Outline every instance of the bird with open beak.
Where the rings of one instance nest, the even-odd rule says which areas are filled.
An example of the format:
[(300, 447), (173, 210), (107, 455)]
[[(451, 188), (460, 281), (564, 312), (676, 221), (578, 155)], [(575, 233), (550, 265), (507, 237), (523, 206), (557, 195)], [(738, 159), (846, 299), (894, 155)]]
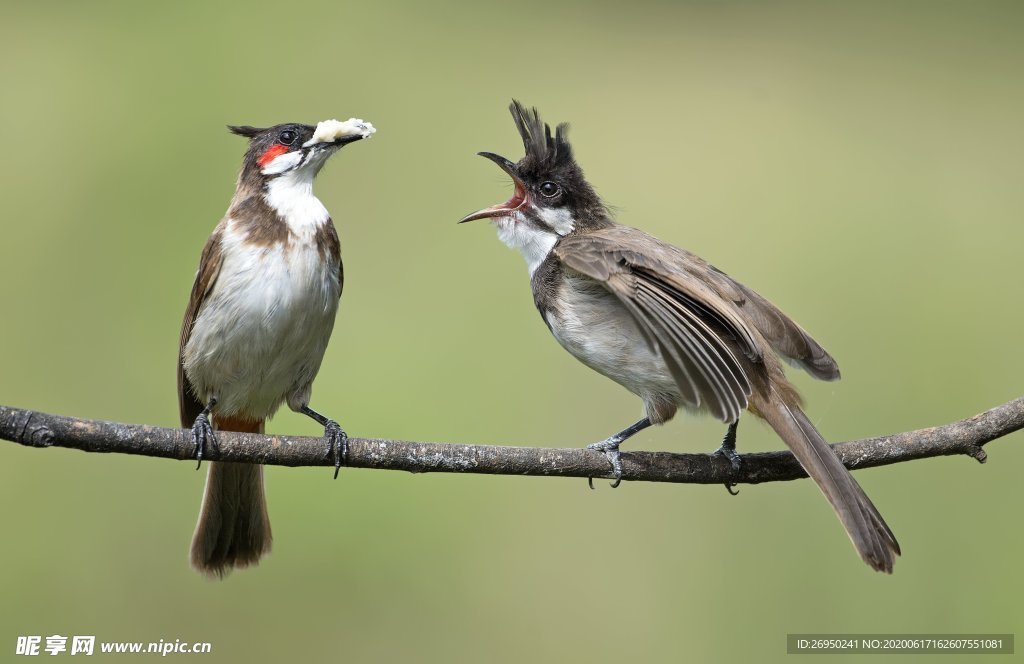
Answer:
[(798, 392), (785, 377), (780, 357), (822, 380), (836, 380), (840, 374), (836, 362), (810, 335), (768, 301), (697, 256), (639, 230), (616, 223), (575, 160), (564, 123), (552, 128), (541, 121), (538, 111), (513, 101), (510, 110), (525, 147), (525, 156), (516, 163), (490, 152), (479, 153), (502, 168), (512, 179), (515, 191), (509, 200), (466, 216), (461, 222), (490, 218), (504, 244), (521, 252), (527, 263), (536, 307), (556, 340), (581, 362), (635, 393), (643, 402), (644, 418), (591, 447), (607, 454), (616, 486), (623, 475), (618, 445), (638, 431), (670, 420), (680, 408), (711, 415), (728, 424), (728, 432), (716, 454), (725, 456), (737, 468), (741, 462), (734, 445), (738, 420), (744, 409), (767, 422), (785, 442), (834, 509), (861, 558), (874, 569), (890, 573), (901, 548), (874, 505), (804, 413)]

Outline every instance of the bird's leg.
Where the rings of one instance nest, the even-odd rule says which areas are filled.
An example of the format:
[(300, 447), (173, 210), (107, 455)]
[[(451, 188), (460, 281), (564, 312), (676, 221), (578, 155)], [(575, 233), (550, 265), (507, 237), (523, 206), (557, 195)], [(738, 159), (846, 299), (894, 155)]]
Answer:
[(719, 448), (713, 452), (712, 456), (723, 456), (728, 459), (733, 469), (738, 471), (742, 464), (740, 456), (736, 451), (736, 434), (738, 426), (738, 420), (729, 425), (728, 430), (723, 439)]
[[(740, 470), (742, 463), (740, 456), (736, 451), (736, 434), (738, 426), (738, 420), (730, 424), (727, 432), (724, 437), (720, 446), (712, 455), (713, 457), (722, 456), (728, 459), (734, 472)], [(728, 492), (734, 496), (737, 492), (733, 491), (734, 483), (726, 483), (725, 486)]]
[[(611, 485), (614, 489), (621, 483), (622, 469), (619, 448), (620, 444), (643, 429), (649, 427), (652, 423), (648, 417), (645, 417), (623, 430), (600, 442), (588, 445), (587, 449), (603, 452), (611, 463), (614, 480)], [(593, 479), (591, 476), (588, 480), (588, 484), (593, 490)]]
[(210, 421), (210, 415), (217, 402), (217, 398), (211, 398), (205, 407), (196, 418), (192, 427), (192, 437), (195, 450), (195, 456), (197, 460), (197, 470), (199, 469), (205, 450), (208, 441), (212, 442), (216, 445), (216, 439), (213, 428)]
[(343, 461), (347, 460), (348, 452), (348, 437), (346, 433), (337, 422), (322, 415), (305, 405), (300, 408), (301, 413), (306, 415), (325, 427), (324, 438), (326, 442), (328, 453), (333, 453), (335, 473), (333, 478), (337, 478)]

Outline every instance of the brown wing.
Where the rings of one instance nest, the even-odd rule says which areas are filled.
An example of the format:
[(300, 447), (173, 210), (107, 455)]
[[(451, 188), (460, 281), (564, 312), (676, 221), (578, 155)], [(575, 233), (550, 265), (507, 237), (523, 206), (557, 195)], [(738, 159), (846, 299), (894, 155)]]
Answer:
[(181, 425), (186, 428), (191, 427), (204, 406), (197, 398), (184, 370), (183, 359), (184, 350), (199, 312), (206, 298), (212, 289), (220, 270), (222, 261), (222, 248), (221, 241), (225, 222), (221, 222), (214, 230), (204, 246), (201, 256), (200, 263), (185, 312), (181, 330), (177, 368), (177, 382)]
[(320, 255), (325, 260), (333, 260), (337, 265), (337, 276), (339, 287), (339, 298), (344, 286), (344, 270), (340, 252), (340, 242), (334, 225), (332, 220), (328, 219), (326, 223), (321, 225), (317, 230), (314, 238)]
[[(728, 308), (741, 320), (742, 326), (749, 326), (757, 330), (775, 352), (816, 378), (823, 380), (835, 380), (840, 378), (840, 371), (836, 362), (827, 351), (796, 323), (763, 297), (695, 255), (663, 242), (639, 230), (618, 225), (586, 236), (601, 238), (609, 243), (620, 244), (618, 254), (632, 264), (649, 265), (656, 270), (668, 270), (674, 275), (687, 275), (701, 284), (705, 293), (710, 292), (726, 300), (734, 306)], [(761, 349), (749, 339), (741, 339), (743, 350), (751, 359), (758, 360), (761, 356)], [(637, 251), (635, 246), (639, 241), (643, 246), (641, 251)]]
[(761, 349), (753, 333), (731, 304), (720, 296), (701, 275), (707, 263), (640, 231), (622, 225), (591, 233), (563, 238), (553, 251), (566, 266), (602, 283), (625, 305), (652, 347), (656, 348), (666, 362), (688, 406), (706, 408), (725, 422), (735, 421), (746, 407), (753, 388), (737, 352), (756, 362), (761, 356)]
[(830, 381), (840, 379), (840, 373), (837, 363), (826, 350), (796, 323), (763, 297), (710, 265), (712, 282), (740, 308), (746, 318), (762, 335), (776, 352), (817, 379)]
[[(835, 380), (841, 377), (837, 363), (813, 338), (796, 323), (763, 297), (697, 256), (662, 242), (640, 231), (626, 227), (619, 227), (641, 235), (661, 245), (656, 252), (660, 258), (674, 266), (683, 263), (685, 271), (702, 280), (719, 295), (733, 304), (741, 314), (745, 322), (757, 330), (774, 350), (795, 365), (803, 369), (816, 378), (823, 380)], [(621, 231), (609, 229), (601, 232), (619, 236)]]

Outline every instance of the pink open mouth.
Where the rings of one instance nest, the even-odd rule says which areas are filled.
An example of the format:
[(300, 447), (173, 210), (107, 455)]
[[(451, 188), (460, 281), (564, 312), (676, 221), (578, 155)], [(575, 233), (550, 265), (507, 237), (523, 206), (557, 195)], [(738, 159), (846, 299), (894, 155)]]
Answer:
[(512, 177), (515, 188), (513, 194), (510, 199), (503, 203), (486, 208), (466, 216), (458, 223), (462, 223), (478, 219), (502, 217), (508, 216), (523, 206), (527, 200), (527, 194), (525, 188), (518, 178)]
[(526, 192), (524, 187), (518, 179), (513, 178), (515, 188), (512, 196), (503, 206), (510, 212), (517, 210), (526, 202)]

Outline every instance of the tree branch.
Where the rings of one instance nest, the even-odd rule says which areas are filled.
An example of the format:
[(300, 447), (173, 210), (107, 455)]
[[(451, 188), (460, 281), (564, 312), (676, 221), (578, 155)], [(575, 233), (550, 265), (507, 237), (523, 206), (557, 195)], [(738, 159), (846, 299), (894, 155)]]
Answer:
[[(601, 453), (579, 448), (563, 449), (438, 443), (350, 438), (348, 467), (412, 471), (575, 477), (607, 477), (610, 465)], [(0, 406), (0, 438), (32, 447), (66, 447), (88, 452), (111, 452), (186, 460), (194, 458), (190, 430), (81, 419)], [(984, 444), (1024, 428), (1024, 396), (990, 410), (952, 424), (885, 436), (839, 443), (833, 446), (843, 463), (852, 470), (930, 457), (964, 454), (985, 462)], [(730, 483), (757, 483), (791, 480), (807, 476), (790, 452), (745, 453), (740, 471), (733, 471), (728, 461), (705, 454), (682, 454), (659, 452), (622, 452), (623, 480), (709, 484)], [(205, 459), (287, 466), (333, 466), (332, 458), (321, 438), (218, 432), (217, 443), (205, 451)]]

